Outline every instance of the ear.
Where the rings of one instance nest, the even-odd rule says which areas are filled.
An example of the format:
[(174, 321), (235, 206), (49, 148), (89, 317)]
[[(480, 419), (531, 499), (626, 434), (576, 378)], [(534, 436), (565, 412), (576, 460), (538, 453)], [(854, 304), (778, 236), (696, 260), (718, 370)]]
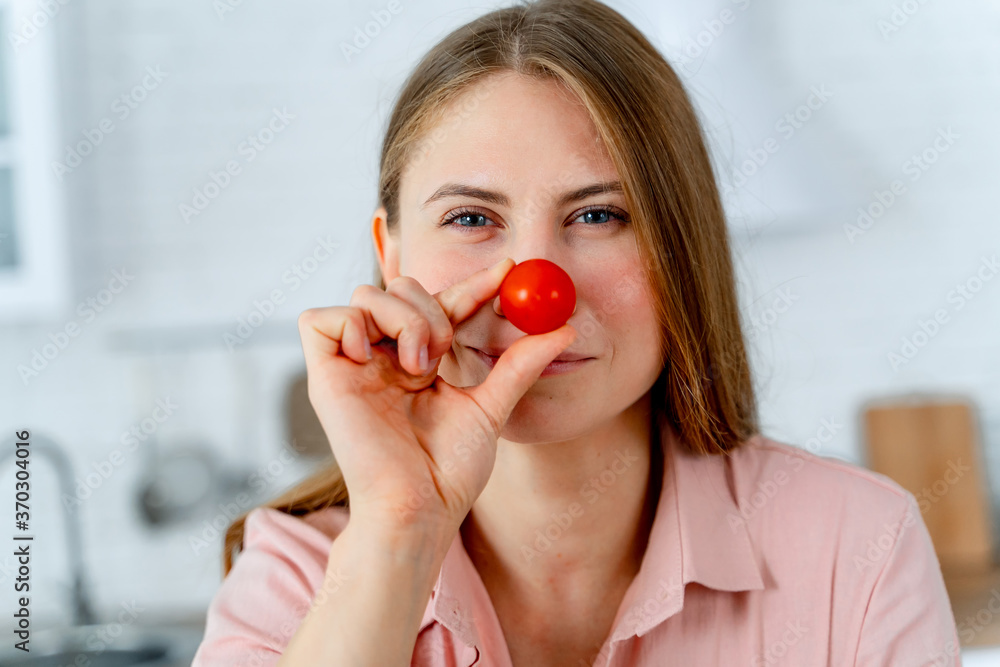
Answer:
[(387, 284), (399, 275), (399, 251), (397, 239), (389, 233), (387, 222), (387, 210), (381, 205), (374, 213), (372, 221), (372, 235), (378, 263), (385, 283)]

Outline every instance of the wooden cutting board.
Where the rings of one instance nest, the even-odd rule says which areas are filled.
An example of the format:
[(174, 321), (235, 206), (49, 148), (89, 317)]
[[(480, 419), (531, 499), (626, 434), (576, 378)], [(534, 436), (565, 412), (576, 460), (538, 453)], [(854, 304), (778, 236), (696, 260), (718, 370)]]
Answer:
[(973, 404), (964, 398), (917, 395), (869, 402), (862, 410), (868, 467), (893, 479), (915, 496), (938, 555), (943, 574), (959, 576), (988, 573), (993, 569), (993, 531), (991, 509), (976, 412)]

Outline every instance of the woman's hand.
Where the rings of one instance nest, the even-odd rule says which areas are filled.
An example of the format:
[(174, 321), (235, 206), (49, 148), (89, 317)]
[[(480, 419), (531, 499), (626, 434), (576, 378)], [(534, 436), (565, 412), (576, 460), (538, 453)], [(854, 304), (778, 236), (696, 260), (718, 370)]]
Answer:
[[(438, 360), (450, 349), (455, 327), (497, 295), (500, 284), (515, 262), (509, 258), (477, 273), (432, 296), (414, 278), (402, 276), (389, 282), (385, 291), (369, 284), (357, 287), (349, 305), (306, 310), (298, 320), (307, 367), (309, 395), (349, 489), (351, 517), (372, 528), (393, 531), (411, 527), (456, 530), (487, 483), (495, 461), (497, 437), (517, 403), (549, 363), (573, 342), (577, 332), (568, 324), (546, 334), (522, 336), (504, 353), (481, 385), (457, 389), (437, 375)], [(426, 345), (427, 371), (420, 369), (420, 349)], [(367, 359), (366, 342), (371, 344), (372, 359)]]

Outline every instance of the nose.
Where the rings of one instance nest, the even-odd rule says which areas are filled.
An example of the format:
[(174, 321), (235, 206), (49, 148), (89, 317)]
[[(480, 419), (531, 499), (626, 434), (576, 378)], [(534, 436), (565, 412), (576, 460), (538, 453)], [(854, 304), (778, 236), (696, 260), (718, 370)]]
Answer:
[[(504, 318), (505, 317), (502, 311), (501, 302), (499, 295), (493, 300), (493, 307), (494, 311), (499, 317)], [(578, 297), (574, 304), (574, 309), (572, 314), (576, 313), (579, 301)], [(576, 293), (579, 295), (579, 292)]]
[[(558, 233), (554, 237), (541, 225), (535, 225), (533, 233), (519, 233), (516, 227), (508, 242), (505, 246), (506, 254), (514, 260), (514, 270), (520, 263), (530, 259), (546, 259), (559, 267), (573, 278), (568, 258), (556, 248), (560, 241)], [(498, 294), (493, 300), (493, 312), (505, 319), (503, 312), (503, 307), (500, 303), (500, 295)], [(573, 305), (573, 314), (575, 314), (580, 301), (580, 291), (578, 286), (576, 292), (576, 301)]]
[[(528, 259), (537, 258), (543, 258), (563, 266), (556, 257), (555, 247), (559, 241), (558, 233), (553, 236), (551, 228), (545, 223), (536, 206), (528, 217), (533, 219), (524, 219), (516, 222), (511, 228), (511, 233), (504, 248), (504, 253), (515, 261), (515, 266)], [(504, 317), (499, 295), (493, 301), (493, 310), (500, 317)]]

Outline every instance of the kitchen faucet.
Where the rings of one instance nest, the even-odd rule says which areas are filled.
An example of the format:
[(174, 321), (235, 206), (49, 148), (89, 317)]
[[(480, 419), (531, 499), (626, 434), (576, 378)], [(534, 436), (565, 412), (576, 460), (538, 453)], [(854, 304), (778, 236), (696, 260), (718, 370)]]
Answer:
[[(66, 543), (72, 579), (72, 597), (74, 620), (75, 625), (90, 625), (95, 623), (95, 616), (91, 608), (89, 596), (86, 589), (80, 530), (78, 519), (64, 502), (63, 508)], [(74, 497), (73, 482), (74, 476), (71, 462), (62, 448), (51, 439), (43, 435), (32, 434), (28, 440), (32, 456), (39, 454), (49, 459), (55, 467), (61, 493), (65, 496)], [(15, 455), (17, 439), (9, 439), (0, 450), (0, 467), (10, 458)]]

